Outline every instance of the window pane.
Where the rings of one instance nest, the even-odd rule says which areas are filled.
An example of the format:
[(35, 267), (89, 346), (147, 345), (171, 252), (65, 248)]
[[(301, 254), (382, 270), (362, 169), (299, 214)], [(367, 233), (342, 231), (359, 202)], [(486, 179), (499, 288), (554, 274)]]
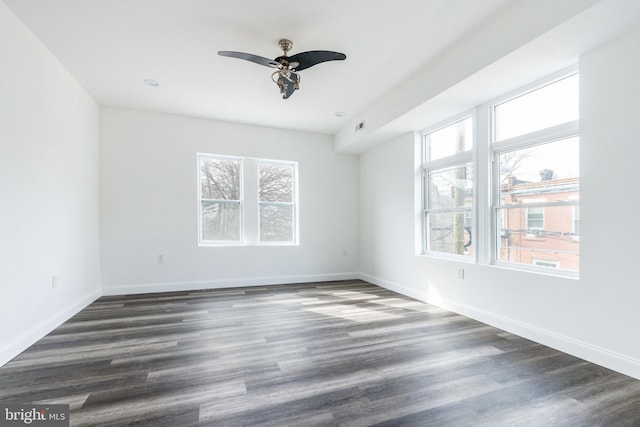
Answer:
[(446, 169), (433, 171), (429, 173), (429, 192), (428, 209), (440, 209), (466, 207), (472, 207), (473, 189), (473, 179), (472, 163), (466, 164)]
[(568, 200), (574, 200), (578, 194), (579, 182), (579, 139), (576, 137), (544, 144), (525, 149), (506, 152), (499, 155), (500, 175), (500, 204), (508, 204), (528, 202)]
[(260, 241), (283, 242), (294, 242), (294, 210), (293, 206), (271, 205), (260, 205)]
[(579, 116), (579, 79), (577, 74), (554, 83), (501, 104), (494, 107), (495, 121), (495, 139), (499, 141), (518, 136), (571, 121), (578, 120)]
[(579, 267), (579, 237), (574, 229), (574, 206), (545, 206), (544, 211), (544, 225), (537, 223), (533, 228), (527, 217), (527, 211), (534, 208), (512, 208), (498, 209), (499, 249), (498, 260), (522, 264), (529, 264), (577, 271)]
[(428, 155), (428, 160), (434, 160), (470, 150), (473, 148), (473, 127), (472, 118), (470, 117), (427, 135), (429, 148)]
[(240, 204), (233, 202), (223, 202), (201, 201), (202, 233), (202, 239), (206, 241), (232, 241), (236, 242), (240, 241)]
[(427, 213), (428, 233), (428, 250), (450, 254), (471, 255), (471, 226), (465, 221), (465, 217), (469, 218), (471, 213), (470, 211), (436, 213)]
[(240, 170), (241, 160), (213, 159), (203, 159), (201, 163), (201, 194), (203, 199), (226, 200), (240, 200)]
[(259, 200), (263, 202), (293, 203), (294, 165), (275, 163), (260, 162), (259, 170)]
[(527, 209), (527, 229), (532, 230), (542, 230), (544, 227), (544, 207), (531, 207)]

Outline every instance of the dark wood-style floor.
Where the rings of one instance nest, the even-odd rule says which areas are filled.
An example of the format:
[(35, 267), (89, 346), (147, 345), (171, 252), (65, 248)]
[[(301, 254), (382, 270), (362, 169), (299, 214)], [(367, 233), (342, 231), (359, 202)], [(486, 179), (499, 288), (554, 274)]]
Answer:
[(640, 381), (463, 317), (361, 281), (338, 282), (110, 297), (104, 296), (0, 369), (0, 402), (71, 404), (71, 425), (234, 426), (640, 426)]

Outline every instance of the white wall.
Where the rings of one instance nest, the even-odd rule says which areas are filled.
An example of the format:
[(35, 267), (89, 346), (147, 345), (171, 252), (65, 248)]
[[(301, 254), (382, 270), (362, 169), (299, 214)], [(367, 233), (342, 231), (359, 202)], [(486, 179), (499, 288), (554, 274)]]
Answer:
[[(331, 137), (300, 132), (104, 107), (101, 112), (101, 225), (102, 279), (104, 294), (217, 287), (257, 284), (339, 279), (354, 277), (358, 269), (358, 158), (353, 156), (334, 154)], [(198, 174), (196, 156), (197, 152), (299, 161), (300, 246), (197, 247), (197, 184)], [(164, 255), (165, 263), (157, 263), (157, 254)]]
[(616, 42), (585, 55), (581, 60), (581, 131), (582, 135), (581, 156), (581, 223), (585, 225), (581, 235), (582, 257), (581, 264), (588, 304), (584, 306), (583, 323), (589, 326), (588, 336), (604, 347), (633, 358), (640, 364), (640, 342), (638, 338), (640, 289), (636, 268), (638, 261), (638, 243), (635, 238), (638, 226), (636, 197), (640, 183), (640, 120), (640, 79), (640, 30)]
[[(640, 96), (640, 59), (635, 53), (640, 51), (640, 31), (583, 55), (580, 61), (581, 87), (581, 274), (578, 280), (522, 272), (489, 266), (459, 263), (414, 255), (415, 208), (414, 135), (409, 133), (361, 155), (361, 266), (365, 276), (371, 281), (467, 315), (625, 373), (640, 379), (640, 343), (638, 339), (640, 290), (635, 273), (637, 258), (635, 193), (640, 183), (638, 171), (640, 125), (638, 100)], [(457, 279), (457, 268), (465, 268), (465, 279)]]
[[(99, 262), (98, 161), (98, 106), (29, 30), (0, 2), (0, 150), (0, 325), (0, 366), (99, 296), (100, 292)], [(58, 286), (52, 289), (52, 275), (57, 275)]]

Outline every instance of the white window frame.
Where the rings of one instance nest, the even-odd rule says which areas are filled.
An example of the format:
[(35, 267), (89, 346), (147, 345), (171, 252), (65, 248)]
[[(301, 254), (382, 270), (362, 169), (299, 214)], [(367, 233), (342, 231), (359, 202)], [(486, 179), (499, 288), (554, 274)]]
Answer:
[[(244, 198), (243, 177), (244, 161), (243, 157), (220, 155), (213, 154), (197, 153), (197, 181), (198, 203), (197, 207), (198, 231), (198, 246), (233, 246), (242, 245), (244, 240), (244, 226), (243, 222), (244, 216)], [(240, 177), (239, 200), (234, 200), (203, 199), (202, 195), (202, 190), (201, 169), (202, 161), (207, 159), (211, 160), (228, 161), (238, 161), (240, 165), (239, 169)], [(239, 205), (239, 240), (207, 240), (203, 239), (202, 221), (202, 202), (205, 200)]]
[[(572, 212), (572, 231), (573, 235), (572, 240), (579, 243), (580, 236), (579, 238), (580, 232), (580, 211), (579, 196), (570, 196), (570, 200), (575, 200), (579, 203), (573, 207)], [(577, 228), (576, 226), (577, 223)]]
[[(293, 176), (292, 201), (288, 203), (284, 202), (264, 202), (259, 199), (260, 179), (259, 173), (257, 177), (258, 181), (256, 185), (258, 189), (257, 204), (258, 202), (258, 236), (259, 244), (267, 246), (298, 245), (298, 188), (298, 162), (288, 161), (261, 159), (257, 159), (257, 170), (259, 172), (261, 164), (277, 164), (290, 166), (293, 170)], [(262, 223), (261, 218), (261, 206), (284, 206), (291, 207), (293, 212), (292, 237), (292, 241), (265, 241), (261, 239), (261, 235), (260, 224)]]
[[(299, 201), (298, 197), (299, 189), (298, 183), (299, 169), (297, 161), (257, 158), (242, 156), (235, 156), (204, 153), (197, 153), (196, 177), (197, 187), (197, 219), (198, 223), (197, 230), (198, 235), (197, 239), (199, 247), (251, 246), (299, 246)], [(240, 210), (240, 241), (222, 241), (204, 240), (202, 232), (202, 189), (200, 168), (203, 159), (229, 160), (240, 161)], [(260, 229), (259, 170), (260, 162), (269, 163), (276, 163), (292, 165), (294, 169), (293, 194), (293, 241), (260, 241)]]
[[(416, 228), (415, 251), (416, 255), (470, 262), (528, 272), (572, 278), (579, 278), (579, 271), (566, 270), (519, 263), (499, 261), (500, 240), (498, 218), (499, 208), (527, 208), (521, 204), (500, 205), (500, 176), (499, 163), (500, 154), (579, 136), (579, 119), (503, 140), (495, 142), (494, 107), (498, 105), (554, 83), (578, 73), (577, 64), (479, 105), (475, 108), (428, 127), (416, 133), (416, 188), (415, 200), (416, 208)], [(469, 162), (473, 164), (472, 242), (473, 256), (459, 255), (428, 250), (429, 237), (427, 216), (429, 204), (428, 174), (439, 169), (458, 166)], [(427, 159), (429, 147), (426, 135), (437, 131), (460, 121), (468, 117), (473, 117), (473, 145), (470, 151), (431, 161)], [(527, 206), (579, 206), (579, 194), (566, 201), (545, 201)], [(579, 236), (574, 236), (573, 242), (579, 242)]]
[[(421, 237), (421, 254), (434, 257), (457, 260), (467, 262), (477, 262), (477, 250), (472, 250), (473, 255), (453, 254), (429, 249), (430, 235), (430, 229), (428, 221), (428, 213), (451, 212), (470, 212), (472, 218), (471, 243), (475, 246), (477, 225), (475, 219), (476, 192), (475, 185), (477, 173), (474, 160), (474, 156), (476, 141), (475, 128), (476, 116), (474, 111), (469, 111), (425, 129), (420, 132), (421, 158), (421, 198), (422, 202)], [(436, 172), (463, 166), (471, 162), (473, 170), (473, 192), (471, 208), (430, 208), (429, 173)], [(473, 139), (473, 145), (470, 150), (434, 160), (429, 159), (430, 146), (429, 135), (469, 118), (472, 120), (474, 132)]]
[(495, 142), (495, 121), (494, 108), (499, 105), (579, 73), (576, 65), (557, 73), (511, 92), (486, 104), (481, 108), (487, 108), (489, 113), (490, 134), (489, 141), (489, 151), (491, 160), (490, 207), (491, 250), (490, 264), (503, 267), (527, 271), (549, 273), (560, 276), (578, 278), (579, 271), (566, 270), (562, 269), (553, 270), (531, 264), (516, 263), (499, 260), (500, 242), (501, 238), (498, 227), (499, 212), (501, 209), (537, 207), (575, 206), (579, 204), (579, 199), (564, 201), (533, 203), (526, 206), (519, 204), (500, 204), (500, 177), (499, 156), (507, 152), (530, 148), (575, 137), (580, 137), (579, 126), (579, 119), (569, 122), (534, 131), (526, 134)]

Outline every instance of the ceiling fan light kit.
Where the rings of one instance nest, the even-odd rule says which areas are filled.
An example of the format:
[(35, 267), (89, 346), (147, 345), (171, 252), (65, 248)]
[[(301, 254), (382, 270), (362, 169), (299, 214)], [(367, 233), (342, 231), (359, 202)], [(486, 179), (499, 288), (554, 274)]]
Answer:
[(281, 39), (278, 44), (283, 51), (283, 55), (279, 56), (272, 60), (267, 58), (247, 53), (231, 51), (219, 51), (218, 55), (246, 60), (265, 66), (276, 69), (271, 76), (272, 80), (278, 87), (284, 99), (289, 98), (300, 86), (300, 71), (306, 69), (323, 62), (346, 59), (346, 55), (342, 53), (330, 51), (321, 50), (302, 52), (291, 56), (287, 56), (293, 45), (291, 41), (287, 39)]

